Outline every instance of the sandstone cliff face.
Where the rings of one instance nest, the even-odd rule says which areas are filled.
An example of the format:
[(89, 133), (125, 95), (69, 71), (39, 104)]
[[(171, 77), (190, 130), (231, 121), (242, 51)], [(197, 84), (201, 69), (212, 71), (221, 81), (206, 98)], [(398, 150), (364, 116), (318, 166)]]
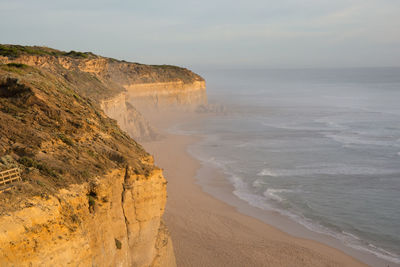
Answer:
[(159, 135), (156, 131), (147, 121), (136, 109), (136, 108), (129, 103), (127, 98), (127, 94), (123, 92), (114, 97), (101, 101), (100, 105), (103, 111), (110, 117), (116, 120), (121, 129), (125, 131), (133, 138), (139, 141), (144, 140), (154, 139)]
[(164, 210), (166, 198), (166, 182), (160, 170), (154, 170), (149, 177), (133, 174), (130, 170), (116, 169), (104, 176), (100, 177), (90, 184), (73, 185), (68, 188), (60, 190), (57, 195), (46, 198), (37, 197), (26, 201), (26, 207), (16, 212), (0, 216), (0, 266), (12, 265), (25, 266), (135, 266), (175, 266), (172, 244), (168, 232), (161, 219)]
[[(23, 183), (15, 185), (15, 190), (0, 194), (0, 266), (175, 266), (173, 248), (168, 231), (162, 220), (166, 199), (166, 181), (147, 153), (138, 144), (119, 129), (120, 127), (131, 136), (140, 139), (157, 135), (154, 130), (137, 110), (135, 105), (147, 107), (192, 106), (206, 102), (204, 79), (188, 70), (170, 66), (150, 66), (104, 58), (89, 53), (63, 52), (47, 48), (4, 47), (0, 45), (0, 156), (9, 155), (19, 163), (23, 171)], [(113, 121), (106, 117), (104, 113), (118, 122), (119, 127)]]
[(174, 82), (127, 84), (123, 85), (126, 91), (116, 96), (101, 101), (101, 107), (108, 116), (116, 120), (122, 129), (129, 133), (132, 137), (138, 140), (151, 140), (160, 135), (157, 132), (142, 115), (146, 116), (150, 113), (162, 112), (168, 110), (179, 110), (184, 111), (188, 110), (192, 111), (201, 106), (207, 104), (207, 98), (205, 90), (205, 81), (198, 81), (188, 84), (180, 82)]
[(196, 81), (190, 84), (186, 84), (180, 81), (178, 82), (152, 83), (150, 84), (129, 84), (123, 86), (126, 88), (129, 102), (143, 112), (151, 110), (178, 109), (186, 109), (193, 110), (200, 105), (207, 104), (207, 98), (205, 90), (206, 86), (204, 81)]

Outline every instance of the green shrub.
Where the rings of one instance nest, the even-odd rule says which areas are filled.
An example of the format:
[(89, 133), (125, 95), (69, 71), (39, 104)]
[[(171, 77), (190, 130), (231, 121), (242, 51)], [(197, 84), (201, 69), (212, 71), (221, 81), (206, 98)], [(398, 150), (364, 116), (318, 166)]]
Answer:
[(55, 178), (58, 178), (58, 174), (44, 163), (37, 163), (36, 168), (40, 170), (42, 173)]
[(59, 139), (66, 144), (70, 146), (74, 146), (74, 144), (72, 140), (63, 134), (61, 133), (59, 134), (58, 135)]
[(89, 211), (91, 213), (95, 211), (95, 206), (97, 198), (97, 196), (96, 192), (95, 192), (91, 190), (87, 195), (88, 199)]
[(64, 56), (67, 56), (75, 58), (88, 58), (88, 54), (81, 52), (79, 52), (72, 50), (69, 52), (63, 53)]
[(55, 178), (58, 178), (58, 174), (44, 163), (39, 162), (31, 158), (25, 156), (23, 157), (22, 157), (17, 161), (21, 164), (27, 167), (32, 167), (37, 169), (42, 173), (48, 176), (51, 176)]
[(84, 170), (80, 172), (81, 177), (85, 179), (91, 178), (89, 177), (91, 176), (89, 171), (88, 170)]
[(19, 50), (13, 47), (10, 47), (2, 45), (0, 45), (0, 55), (10, 57), (14, 57), (12, 58), (18, 57), (20, 53), (17, 51)]
[(94, 196), (90, 195), (88, 195), (88, 199), (89, 207), (93, 207), (95, 204), (96, 200)]
[(25, 156), (23, 157), (22, 157), (17, 161), (21, 164), (27, 167), (35, 167), (34, 165), (36, 164), (34, 160), (31, 158)]
[(126, 160), (124, 156), (119, 153), (114, 151), (110, 151), (107, 155), (109, 159), (117, 163), (121, 164), (126, 162)]
[(87, 152), (89, 156), (94, 157), (92, 158), (97, 158), (97, 154), (93, 151), (89, 149)]
[(90, 53), (86, 53), (74, 51), (73, 50), (69, 52), (64, 52), (44, 47), (31, 46), (11, 45), (0, 45), (0, 55), (5, 56), (11, 58), (16, 58), (23, 54), (38, 55), (62, 56), (67, 56), (75, 58), (88, 58), (89, 56), (94, 54)]
[(40, 55), (51, 54), (50, 52), (45, 50), (45, 49), (38, 47), (28, 47), (17, 45), (0, 45), (0, 55), (5, 56), (12, 58), (16, 58), (23, 54), (31, 54)]

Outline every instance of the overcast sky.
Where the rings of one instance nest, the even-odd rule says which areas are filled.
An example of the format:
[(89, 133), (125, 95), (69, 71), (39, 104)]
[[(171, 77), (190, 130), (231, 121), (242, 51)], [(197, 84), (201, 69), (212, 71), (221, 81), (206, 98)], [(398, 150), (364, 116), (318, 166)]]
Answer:
[(205, 0), (201, 1), (161, 0), (124, 1), (120, 0), (0, 0), (0, 43), (6, 43), (30, 45), (42, 45), (65, 50), (91, 51), (101, 55), (138, 62), (157, 64), (174, 64), (186, 66), (213, 66), (281, 67), (400, 66), (400, 0), (249, 0), (245, 1), (225, 0)]

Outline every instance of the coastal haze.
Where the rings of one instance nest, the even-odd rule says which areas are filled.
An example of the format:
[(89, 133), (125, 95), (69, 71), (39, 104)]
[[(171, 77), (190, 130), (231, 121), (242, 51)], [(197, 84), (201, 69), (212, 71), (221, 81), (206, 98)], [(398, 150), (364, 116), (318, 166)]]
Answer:
[[(230, 70), (205, 71), (208, 82), (209, 101), (225, 104), (225, 112), (201, 121), (186, 123), (172, 131), (202, 134), (206, 138), (198, 144), (191, 146), (190, 152), (207, 166), (223, 170), (234, 189), (232, 193), (252, 206), (267, 210), (274, 210), (314, 231), (335, 237), (348, 246), (377, 256), (394, 263), (400, 264), (400, 218), (397, 211), (400, 200), (400, 152), (400, 110), (398, 104), (400, 97), (400, 68), (354, 69)], [(213, 181), (199, 174), (198, 180), (205, 190), (218, 195), (223, 195), (222, 190), (211, 189)]]

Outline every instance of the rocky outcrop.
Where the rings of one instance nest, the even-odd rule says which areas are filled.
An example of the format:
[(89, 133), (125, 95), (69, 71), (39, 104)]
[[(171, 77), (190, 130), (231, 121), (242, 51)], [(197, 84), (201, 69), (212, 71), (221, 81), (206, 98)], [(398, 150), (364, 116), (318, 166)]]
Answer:
[(131, 169), (116, 169), (88, 184), (72, 185), (68, 188), (60, 190), (56, 196), (38, 197), (27, 200), (24, 206), (21, 210), (0, 216), (0, 266), (12, 265), (25, 266), (128, 266), (175, 266), (172, 244), (167, 229), (161, 219), (166, 200), (166, 182), (160, 170), (154, 170), (148, 177), (134, 174)]

